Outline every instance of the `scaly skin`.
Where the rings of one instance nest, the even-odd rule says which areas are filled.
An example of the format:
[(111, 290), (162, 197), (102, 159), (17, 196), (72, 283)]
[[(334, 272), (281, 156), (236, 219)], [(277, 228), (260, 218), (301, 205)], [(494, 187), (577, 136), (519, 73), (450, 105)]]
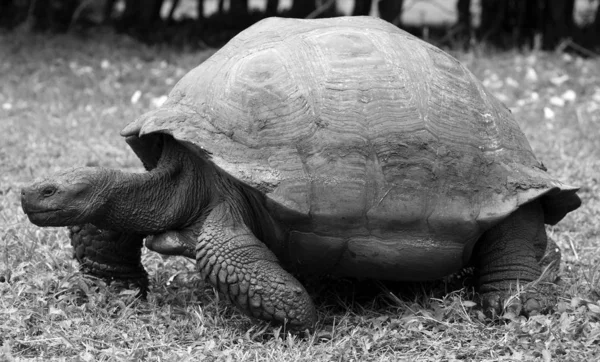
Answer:
[(141, 249), (144, 236), (137, 234), (130, 234), (100, 229), (90, 224), (69, 227), (73, 256), (79, 263), (83, 273), (102, 278), (108, 283), (116, 282), (128, 288), (137, 288), (141, 297), (146, 297), (148, 289), (148, 275), (141, 262)]
[[(506, 310), (516, 314), (534, 315), (545, 310), (552, 304), (552, 283), (556, 277), (560, 262), (560, 252), (553, 242), (548, 242), (544, 225), (544, 215), (540, 203), (535, 201), (522, 206), (502, 222), (486, 232), (479, 241), (473, 257), (476, 268), (477, 287), (481, 295), (483, 308), (490, 316), (500, 315)], [(544, 268), (548, 267), (543, 280), (539, 280)]]
[(316, 322), (316, 310), (310, 297), (302, 285), (290, 274), (282, 268), (276, 256), (268, 249), (264, 243), (257, 239), (247, 226), (231, 217), (234, 212), (225, 202), (213, 209), (204, 222), (197, 242), (197, 267), (203, 278), (210, 282), (214, 287), (227, 296), (229, 300), (247, 315), (261, 319), (281, 323), (295, 329), (312, 329)]

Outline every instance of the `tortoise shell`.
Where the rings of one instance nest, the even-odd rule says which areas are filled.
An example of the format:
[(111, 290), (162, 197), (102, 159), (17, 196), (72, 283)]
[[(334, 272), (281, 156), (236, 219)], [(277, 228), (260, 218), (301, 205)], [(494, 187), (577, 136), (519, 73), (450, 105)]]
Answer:
[[(542, 197), (546, 223), (555, 224), (573, 209), (576, 188), (564, 185), (549, 175), (534, 154), (511, 112), (482, 86), (472, 73), (450, 55), (382, 20), (368, 16), (312, 20), (268, 18), (247, 29), (179, 81), (162, 107), (146, 114), (125, 128), (122, 135), (143, 135), (156, 132), (169, 134), (205, 155), (219, 168), (263, 193), (272, 215), (292, 230), (286, 249), (299, 262), (317, 267), (322, 261), (309, 262), (305, 260), (345, 259), (340, 254), (352, 255), (335, 267), (338, 274), (356, 274), (351, 270), (359, 264), (362, 275), (380, 277), (384, 274), (411, 273), (405, 279), (431, 279), (463, 266), (480, 235), (525, 203)], [(404, 260), (406, 266), (389, 269), (390, 260)]]

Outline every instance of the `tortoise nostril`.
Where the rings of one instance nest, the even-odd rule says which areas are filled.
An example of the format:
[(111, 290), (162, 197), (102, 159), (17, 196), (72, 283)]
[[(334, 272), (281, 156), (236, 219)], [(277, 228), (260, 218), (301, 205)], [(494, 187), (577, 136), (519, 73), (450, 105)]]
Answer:
[(46, 187), (42, 190), (42, 196), (45, 197), (49, 197), (55, 194), (56, 190), (57, 190), (56, 187), (50, 186)]

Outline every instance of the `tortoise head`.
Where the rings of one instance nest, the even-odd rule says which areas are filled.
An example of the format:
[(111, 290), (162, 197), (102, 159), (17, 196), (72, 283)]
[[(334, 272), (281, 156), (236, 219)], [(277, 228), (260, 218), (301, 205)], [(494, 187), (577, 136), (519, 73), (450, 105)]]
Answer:
[(136, 141), (135, 139), (128, 140), (149, 170), (141, 173), (105, 168), (75, 168), (35, 182), (31, 185), (22, 189), (22, 207), (31, 222), (39, 226), (70, 226), (89, 223), (103, 229), (142, 234), (155, 234), (193, 224), (202, 216), (215, 195), (215, 173), (210, 163), (189, 151), (187, 147), (171, 137), (165, 137), (164, 144), (153, 139)]
[(102, 193), (97, 191), (102, 189), (103, 182), (106, 169), (83, 167), (64, 171), (53, 176), (36, 181), (31, 185), (23, 188), (21, 192), (21, 202), (23, 210), (31, 222), (39, 226), (69, 226), (88, 222), (92, 216), (97, 216), (104, 203)]

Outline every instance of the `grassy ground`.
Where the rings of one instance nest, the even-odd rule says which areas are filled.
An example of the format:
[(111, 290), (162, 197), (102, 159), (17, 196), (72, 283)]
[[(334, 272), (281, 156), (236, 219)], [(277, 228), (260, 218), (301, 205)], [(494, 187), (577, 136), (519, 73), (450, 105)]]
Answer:
[(500, 321), (487, 321), (474, 305), (469, 289), (440, 294), (445, 285), (413, 287), (413, 291), (399, 295), (377, 284), (378, 293), (371, 297), (347, 296), (337, 291), (358, 288), (345, 281), (314, 289), (320, 321), (319, 330), (310, 336), (285, 336), (278, 328), (248, 320), (228, 305), (193, 275), (193, 263), (182, 258), (163, 258), (153, 253), (144, 253), (144, 262), (151, 274), (151, 291), (147, 301), (137, 301), (131, 292), (116, 292), (100, 283), (92, 284), (78, 274), (64, 228), (39, 228), (29, 223), (20, 208), (19, 189), (33, 178), (76, 165), (94, 165), (140, 170), (140, 163), (117, 133), (132, 119), (155, 106), (182, 75), (210, 55), (209, 51), (190, 54), (145, 47), (123, 39), (110, 38), (93, 41), (68, 37), (39, 37), (26, 39), (7, 35), (0, 38), (0, 217), (0, 361), (24, 358), (96, 360), (230, 360), (385, 361), (389, 360), (442, 361), (468, 360), (479, 361), (577, 361), (600, 360), (600, 61), (550, 54), (504, 54), (476, 56), (477, 52), (457, 55), (515, 112), (536, 153), (553, 175), (568, 183), (580, 185), (583, 206), (548, 232), (563, 250), (563, 268), (558, 305), (553, 313), (527, 319), (508, 316)]

